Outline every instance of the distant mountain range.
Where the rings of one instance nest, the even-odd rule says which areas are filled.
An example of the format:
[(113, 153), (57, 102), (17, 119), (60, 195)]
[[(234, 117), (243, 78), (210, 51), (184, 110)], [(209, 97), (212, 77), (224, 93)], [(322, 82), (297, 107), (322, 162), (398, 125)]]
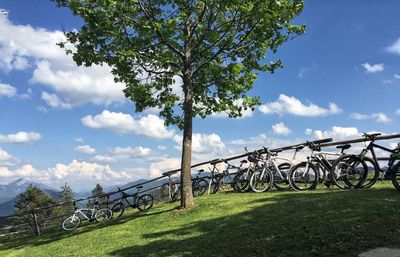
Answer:
[[(0, 185), (0, 216), (10, 215), (14, 213), (14, 204), (19, 194), (25, 191), (30, 184), (39, 188), (51, 197), (57, 200), (59, 191), (46, 185), (27, 180), (22, 178), (5, 185)], [(117, 191), (119, 186), (122, 189), (124, 189), (137, 184), (142, 183), (146, 181), (145, 179), (140, 179), (123, 185), (107, 186), (103, 188), (103, 192), (108, 192)], [(167, 182), (167, 179), (162, 179), (160, 180), (154, 181), (144, 185), (140, 191), (142, 191), (155, 187), (159, 186)], [(90, 191), (85, 192), (75, 193), (76, 199), (89, 197), (93, 193)], [(118, 199), (122, 195), (117, 193), (111, 196), (110, 200)], [(133, 188), (125, 192), (131, 194), (136, 192), (137, 188)]]
[(6, 185), (0, 185), (0, 216), (10, 215), (14, 213), (14, 204), (16, 200), (18, 195), (26, 190), (29, 185), (32, 185), (37, 187), (54, 199), (58, 199), (58, 191), (44, 184), (38, 183), (21, 178)]

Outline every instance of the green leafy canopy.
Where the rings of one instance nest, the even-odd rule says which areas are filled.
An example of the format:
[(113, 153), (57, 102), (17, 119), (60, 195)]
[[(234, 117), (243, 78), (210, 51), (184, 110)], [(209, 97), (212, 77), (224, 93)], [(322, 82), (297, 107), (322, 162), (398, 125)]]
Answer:
[[(275, 53), (280, 45), (294, 36), (304, 33), (305, 26), (290, 23), (304, 8), (301, 0), (253, 0), (249, 1), (227, 0), (53, 0), (60, 6), (69, 7), (74, 14), (83, 18), (84, 24), (79, 30), (66, 33), (68, 41), (75, 46), (74, 50), (67, 50), (78, 65), (107, 64), (111, 66), (115, 81), (126, 83), (125, 95), (135, 103), (136, 111), (140, 112), (148, 108), (160, 108), (160, 113), (166, 120), (166, 124), (174, 124), (182, 127), (182, 111), (184, 100), (182, 96), (182, 87), (179, 83), (184, 77), (184, 71), (190, 71), (188, 77), (193, 88), (193, 116), (205, 117), (216, 112), (227, 112), (230, 117), (239, 117), (244, 109), (253, 108), (260, 103), (259, 97), (246, 95), (253, 86), (259, 72), (272, 72), (282, 66), (280, 60), (266, 63), (267, 53)], [(65, 48), (65, 42), (59, 45)]]

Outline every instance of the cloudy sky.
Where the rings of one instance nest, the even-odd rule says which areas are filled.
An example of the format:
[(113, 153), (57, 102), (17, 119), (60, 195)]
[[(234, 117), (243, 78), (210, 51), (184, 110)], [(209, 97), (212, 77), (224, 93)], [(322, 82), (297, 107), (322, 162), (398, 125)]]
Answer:
[[(67, 31), (80, 27), (80, 19), (72, 16), (67, 9), (58, 9), (51, 1), (0, 0), (0, 9), (7, 10), (8, 14), (0, 16), (0, 184), (5, 184), (21, 177), (44, 183), (57, 188), (66, 181), (77, 191), (91, 189), (97, 181), (104, 185), (122, 184), (140, 178), (156, 177), (162, 172), (179, 166), (181, 133), (176, 127), (165, 127), (162, 120), (155, 112), (135, 113), (133, 104), (125, 99), (122, 93), (123, 84), (115, 84), (107, 66), (79, 67), (56, 44), (64, 39), (63, 29)], [(380, 131), (386, 133), (398, 133), (400, 121), (400, 103), (398, 99), (400, 88), (400, 30), (399, 1), (328, 1), (306, 0), (304, 12), (295, 21), (308, 24), (306, 34), (286, 43), (275, 56), (269, 56), (269, 61), (280, 57), (285, 67), (274, 74), (261, 74), (250, 94), (260, 96), (263, 103), (254, 113), (248, 112), (240, 119), (229, 119), (221, 114), (205, 119), (195, 119), (194, 126), (193, 158), (195, 163), (217, 157), (226, 157), (242, 152), (243, 147), (258, 148), (264, 145), (274, 147), (315, 138), (332, 137), (336, 139), (353, 138), (366, 131)]]

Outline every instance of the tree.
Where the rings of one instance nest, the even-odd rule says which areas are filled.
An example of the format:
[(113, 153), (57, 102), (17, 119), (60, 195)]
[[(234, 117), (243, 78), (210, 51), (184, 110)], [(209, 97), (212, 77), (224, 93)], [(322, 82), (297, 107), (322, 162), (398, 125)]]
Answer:
[(93, 197), (90, 201), (89, 199), (88, 206), (91, 207), (92, 207), (94, 203), (97, 199), (98, 198), (99, 205), (100, 204), (107, 203), (107, 198), (103, 196), (105, 193), (101, 185), (97, 183), (95, 187), (92, 191), (92, 197)]
[(18, 195), (15, 204), (15, 215), (22, 215), (17, 217), (17, 222), (21, 222), (28, 223), (32, 228), (36, 230), (35, 219), (35, 214), (36, 216), (37, 224), (41, 227), (43, 227), (46, 219), (52, 216), (53, 212), (53, 208), (48, 208), (37, 210), (34, 209), (55, 204), (55, 201), (41, 190), (39, 187), (34, 186), (30, 184), (27, 188), (26, 191)]
[[(74, 61), (79, 65), (89, 66), (106, 63), (111, 67), (116, 82), (126, 83), (125, 96), (135, 102), (135, 111), (140, 112), (148, 108), (159, 108), (161, 116), (165, 118), (166, 125), (174, 124), (183, 129), (181, 171), (182, 193), (181, 208), (189, 208), (194, 206), (190, 176), (193, 117), (199, 116), (203, 118), (215, 112), (226, 112), (230, 118), (240, 117), (243, 110), (252, 109), (260, 103), (259, 97), (246, 94), (253, 86), (259, 72), (272, 72), (282, 66), (280, 60), (266, 62), (267, 53), (275, 53), (278, 47), (291, 38), (304, 32), (305, 26), (292, 25), (291, 21), (303, 10), (303, 3), (299, 0), (138, 0), (53, 0), (59, 6), (71, 8), (73, 14), (82, 17), (84, 23), (80, 30), (66, 33), (67, 41), (73, 45), (72, 50), (66, 42), (58, 44), (66, 49), (67, 53), (73, 54)], [(174, 92), (174, 86), (180, 81), (183, 94)]]
[[(64, 185), (60, 187), (60, 191), (58, 194), (60, 203), (71, 202), (73, 202), (75, 199), (74, 193), (71, 187), (66, 183)], [(64, 213), (69, 213), (72, 211), (73, 211), (72, 205), (68, 205), (70, 204), (61, 206), (61, 210), (62, 209)]]

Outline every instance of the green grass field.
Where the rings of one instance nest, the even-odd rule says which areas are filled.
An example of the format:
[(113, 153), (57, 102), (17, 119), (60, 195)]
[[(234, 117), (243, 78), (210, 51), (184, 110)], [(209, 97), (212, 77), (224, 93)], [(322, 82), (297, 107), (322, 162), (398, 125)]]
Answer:
[(306, 256), (356, 256), (362, 252), (375, 247), (400, 247), (400, 193), (396, 191), (390, 183), (379, 183), (374, 189), (345, 191), (323, 189), (310, 192), (271, 192), (259, 194), (251, 193), (224, 193), (196, 198), (197, 207), (189, 211), (181, 211), (174, 209), (178, 204), (161, 204), (145, 213), (131, 211), (118, 218), (103, 224), (87, 224), (72, 232), (61, 231), (37, 237), (16, 239), (0, 243), (0, 256), (142, 256)]

